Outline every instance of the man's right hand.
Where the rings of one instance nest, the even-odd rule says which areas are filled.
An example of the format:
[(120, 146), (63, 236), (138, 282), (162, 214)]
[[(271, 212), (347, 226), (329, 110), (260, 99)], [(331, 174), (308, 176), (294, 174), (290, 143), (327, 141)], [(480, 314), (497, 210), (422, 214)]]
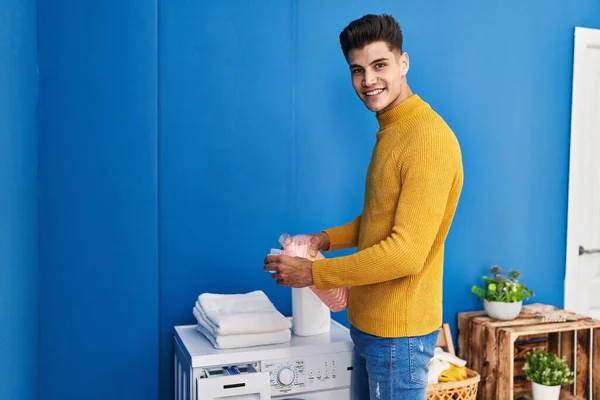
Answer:
[(326, 232), (319, 232), (319, 233), (311, 235), (312, 236), (310, 240), (309, 254), (312, 258), (316, 257), (319, 251), (324, 251), (328, 250), (330, 246), (330, 242), (329, 237)]

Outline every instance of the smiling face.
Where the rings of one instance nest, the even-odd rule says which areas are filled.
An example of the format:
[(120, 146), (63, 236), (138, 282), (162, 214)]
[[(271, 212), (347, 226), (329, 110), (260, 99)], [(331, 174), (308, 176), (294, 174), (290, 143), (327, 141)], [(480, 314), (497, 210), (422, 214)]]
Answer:
[(409, 59), (407, 54), (397, 50), (390, 50), (390, 46), (385, 41), (376, 41), (363, 47), (350, 50), (348, 54), (348, 61), (350, 68), (353, 86), (358, 96), (369, 110), (378, 113), (385, 112), (412, 95), (405, 78), (409, 67)]

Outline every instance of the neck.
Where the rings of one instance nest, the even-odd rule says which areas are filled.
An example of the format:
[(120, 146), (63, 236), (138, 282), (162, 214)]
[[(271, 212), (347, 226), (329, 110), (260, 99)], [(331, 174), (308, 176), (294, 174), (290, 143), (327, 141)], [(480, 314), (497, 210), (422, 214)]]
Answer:
[(419, 96), (411, 93), (410, 97), (405, 98), (389, 109), (376, 115), (381, 130), (398, 121), (408, 116), (421, 107), (426, 104)]
[(382, 114), (390, 110), (399, 104), (413, 95), (411, 88), (407, 85), (409, 84), (404, 83), (400, 92), (400, 93), (396, 99), (391, 103), (383, 109), (377, 112), (377, 114)]

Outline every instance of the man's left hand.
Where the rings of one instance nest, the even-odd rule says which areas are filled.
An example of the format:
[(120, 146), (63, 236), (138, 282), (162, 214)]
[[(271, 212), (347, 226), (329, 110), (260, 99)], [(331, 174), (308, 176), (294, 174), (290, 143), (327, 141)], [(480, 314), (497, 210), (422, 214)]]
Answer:
[(309, 286), (314, 284), (312, 274), (312, 261), (304, 258), (281, 255), (268, 255), (264, 261), (264, 271), (274, 271), (272, 278), (276, 280), (277, 284), (294, 288), (300, 288)]

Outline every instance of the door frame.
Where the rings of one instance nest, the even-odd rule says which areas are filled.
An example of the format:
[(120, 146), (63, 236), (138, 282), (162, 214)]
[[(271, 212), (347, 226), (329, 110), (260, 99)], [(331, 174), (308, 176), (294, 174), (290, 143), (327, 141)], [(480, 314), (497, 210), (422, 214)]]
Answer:
[(564, 308), (569, 311), (580, 312), (578, 301), (578, 278), (577, 269), (579, 257), (579, 245), (582, 244), (580, 236), (583, 218), (579, 213), (581, 209), (580, 204), (586, 193), (581, 177), (584, 170), (582, 163), (582, 156), (585, 144), (584, 140), (586, 107), (583, 93), (585, 89), (586, 63), (586, 52), (589, 47), (600, 47), (600, 30), (580, 27), (575, 27), (574, 38), (574, 52), (570, 143), (568, 198), (566, 249), (566, 262), (564, 296)]

